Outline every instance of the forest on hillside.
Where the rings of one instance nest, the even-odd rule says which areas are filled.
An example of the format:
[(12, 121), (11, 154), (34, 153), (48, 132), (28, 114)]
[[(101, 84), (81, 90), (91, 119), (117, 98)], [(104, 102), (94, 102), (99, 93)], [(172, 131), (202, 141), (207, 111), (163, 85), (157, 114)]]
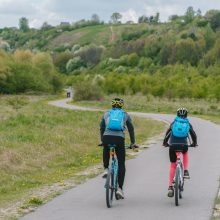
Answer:
[(63, 85), (73, 85), (83, 93), (82, 88), (86, 90), (88, 94), (81, 99), (99, 98), (104, 94), (116, 93), (121, 94), (132, 94), (141, 93), (145, 95), (150, 94), (154, 96), (173, 98), (180, 97), (215, 99), (220, 100), (220, 10), (209, 10), (203, 16), (200, 10), (195, 11), (192, 7), (188, 7), (184, 15), (171, 15), (168, 22), (160, 22), (159, 13), (153, 16), (140, 16), (136, 25), (131, 22), (120, 24), (120, 16), (113, 17), (111, 23), (103, 23), (98, 16), (93, 15), (90, 21), (81, 20), (72, 24), (65, 24), (54, 27), (45, 22), (40, 29), (32, 29), (28, 27), (28, 20), (21, 18), (19, 28), (6, 28), (0, 29), (0, 58), (0, 93), (16, 93), (30, 91), (45, 91), (50, 92), (59, 91)]

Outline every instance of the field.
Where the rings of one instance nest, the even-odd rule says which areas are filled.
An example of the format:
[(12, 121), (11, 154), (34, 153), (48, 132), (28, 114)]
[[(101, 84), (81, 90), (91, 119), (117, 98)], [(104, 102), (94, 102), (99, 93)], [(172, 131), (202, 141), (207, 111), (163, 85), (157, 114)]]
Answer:
[[(131, 96), (127, 95), (122, 95), (119, 97), (123, 98), (125, 104), (124, 107), (127, 111), (151, 112), (156, 113), (165, 113), (176, 114), (176, 110), (181, 107), (186, 107), (188, 110), (190, 115), (201, 116), (215, 120), (220, 120), (220, 103), (215, 100), (209, 100), (209, 101), (201, 99), (181, 99), (175, 98), (171, 99), (154, 97), (149, 95), (148, 96), (140, 95), (135, 95)], [(75, 102), (76, 104), (86, 106), (97, 106), (101, 108), (110, 108), (111, 99), (118, 96), (116, 95), (109, 96), (105, 96), (101, 101), (85, 101)]]

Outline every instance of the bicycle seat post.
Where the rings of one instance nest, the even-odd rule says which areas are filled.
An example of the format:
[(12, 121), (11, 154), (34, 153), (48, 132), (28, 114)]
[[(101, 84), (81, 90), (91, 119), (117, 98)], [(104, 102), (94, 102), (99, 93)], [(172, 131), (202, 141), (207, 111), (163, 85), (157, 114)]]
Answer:
[(178, 151), (176, 152), (177, 160), (178, 161), (182, 160), (181, 159), (181, 152)]

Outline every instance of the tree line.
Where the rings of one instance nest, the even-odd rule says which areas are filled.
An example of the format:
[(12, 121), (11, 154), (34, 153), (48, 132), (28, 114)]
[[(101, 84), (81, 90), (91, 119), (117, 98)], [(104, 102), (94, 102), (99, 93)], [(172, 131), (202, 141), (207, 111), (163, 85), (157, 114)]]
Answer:
[[(99, 90), (94, 97), (99, 97), (97, 94), (108, 93), (133, 94), (138, 93), (149, 94), (162, 97), (176, 97), (215, 98), (219, 100), (220, 88), (219, 89), (220, 64), (220, 10), (210, 10), (203, 16), (200, 10), (194, 11), (193, 7), (189, 7), (184, 15), (180, 16), (176, 15), (171, 15), (168, 23), (159, 23), (159, 13), (150, 18), (140, 17), (140, 24), (134, 24), (122, 25), (118, 24), (120, 16), (115, 20), (116, 25), (113, 26), (113, 30), (116, 36), (112, 43), (108, 42), (104, 44), (93, 44), (94, 35), (90, 36), (85, 44), (75, 43), (62, 45), (58, 48), (53, 48), (46, 53), (54, 73), (59, 71), (69, 84), (81, 83), (78, 79), (84, 82), (84, 78), (91, 80), (85, 86), (87, 92)], [(60, 35), (57, 29), (51, 28), (47, 29), (45, 24), (45, 30), (36, 31), (35, 33), (39, 41), (34, 40), (39, 46), (37, 50), (33, 47), (28, 39), (33, 38), (31, 31), (23, 32), (16, 32), (10, 29), (5, 30), (0, 33), (6, 39), (13, 39), (10, 44), (15, 48), (20, 44), (24, 49), (32, 48), (31, 56), (34, 57), (41, 54), (38, 50), (43, 47), (55, 37)], [(3, 61), (16, 58), (16, 50), (10, 50), (6, 53), (2, 52), (7, 59)], [(100, 30), (94, 25), (94, 30), (95, 36), (105, 34), (105, 32), (97, 32)], [(93, 14), (93, 22), (98, 21), (99, 17)], [(48, 91), (52, 91), (53, 86), (49, 82)], [(103, 30), (109, 31), (109, 25)], [(94, 86), (89, 90), (89, 85)], [(12, 92), (21, 91), (14, 89)], [(10, 91), (3, 90), (0, 92), (8, 92)], [(24, 75), (18, 73), (19, 77)], [(4, 75), (1, 79), (5, 79)], [(7, 67), (2, 72), (6, 71)]]
[(12, 54), (9, 54), (1, 50), (0, 51), (0, 94), (2, 93), (7, 94), (32, 92), (54, 93), (59, 92), (63, 87), (62, 79), (60, 75), (56, 71), (52, 60), (49, 54), (45, 53), (39, 53), (35, 54), (28, 50), (25, 51), (19, 50)]

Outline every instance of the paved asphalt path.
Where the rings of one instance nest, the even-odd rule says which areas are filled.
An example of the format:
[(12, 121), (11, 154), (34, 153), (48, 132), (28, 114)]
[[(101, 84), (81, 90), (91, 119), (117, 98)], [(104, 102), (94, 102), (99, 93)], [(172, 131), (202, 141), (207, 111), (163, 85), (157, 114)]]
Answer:
[[(107, 209), (105, 201), (105, 197), (104, 180), (99, 176), (88, 181), (66, 192), (44, 205), (40, 207), (33, 213), (26, 215), (22, 220), (118, 220), (177, 220), (207, 220), (211, 217), (215, 198), (217, 194), (219, 184), (220, 168), (220, 126), (205, 120), (195, 118), (190, 118), (198, 137), (199, 148), (189, 148), (189, 167), (191, 179), (185, 182), (185, 189), (182, 200), (180, 200), (180, 206), (176, 207), (174, 203), (174, 198), (167, 198), (169, 164), (168, 149), (161, 146), (161, 142), (153, 145), (134, 159), (126, 161), (126, 167), (127, 169), (124, 189), (125, 195), (125, 200), (114, 201), (112, 209)], [(174, 116), (170, 115), (153, 114), (130, 112), (131, 115), (139, 116), (145, 118), (151, 118), (171, 122)], [(62, 107), (76, 109), (80, 109), (64, 103), (68, 100), (62, 100), (49, 103)], [(89, 110), (87, 107), (82, 110)]]

